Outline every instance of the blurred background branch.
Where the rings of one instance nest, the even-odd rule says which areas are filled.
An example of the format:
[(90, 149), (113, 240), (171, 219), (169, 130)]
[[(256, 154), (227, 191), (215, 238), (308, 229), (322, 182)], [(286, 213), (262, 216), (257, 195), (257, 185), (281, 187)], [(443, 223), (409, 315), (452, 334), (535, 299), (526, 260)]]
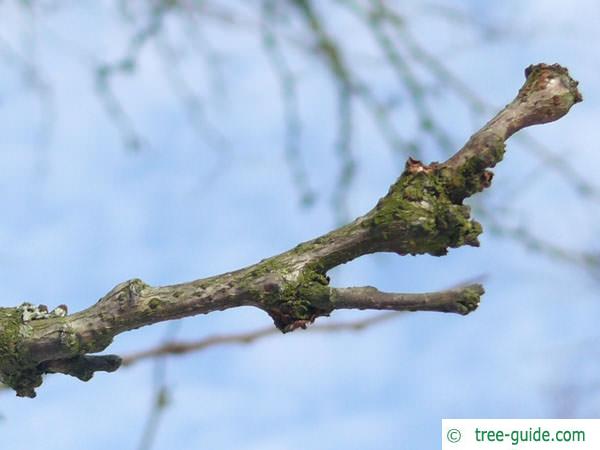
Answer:
[[(494, 4), (367, 0), (253, 0), (249, 1), (179, 0), (72, 2), (14, 0), (0, 3), (0, 62), (3, 72), (0, 84), (0, 110), (5, 128), (2, 193), (7, 212), (1, 238), (7, 306), (23, 296), (39, 297), (39, 290), (52, 297), (83, 298), (111, 283), (146, 270), (158, 280), (190, 275), (199, 264), (193, 257), (209, 253), (209, 240), (230, 240), (239, 251), (225, 251), (222, 259), (202, 266), (208, 274), (238, 266), (237, 260), (287, 247), (316, 216), (327, 218), (315, 226), (325, 228), (360, 213), (374, 198), (369, 186), (386, 177), (385, 165), (401, 168), (409, 155), (426, 161), (443, 160), (502, 104), (504, 87), (509, 91), (521, 82), (498, 75), (498, 67), (534, 62), (535, 58), (556, 58), (592, 81), (598, 66), (587, 47), (595, 38), (581, 38), (600, 12), (579, 1), (569, 7), (579, 15), (576, 22), (563, 25), (551, 13), (562, 9), (550, 2)], [(486, 231), (484, 246), (493, 255), (470, 263), (483, 265), (498, 257), (497, 238), (515, 261), (528, 258), (526, 280), (542, 279), (548, 290), (510, 289), (524, 280), (502, 284), (501, 306), (477, 317), (483, 324), (477, 340), (493, 349), (485, 324), (502, 322), (512, 336), (568, 328), (572, 340), (583, 343), (563, 352), (581, 356), (554, 369), (545, 371), (559, 387), (547, 389), (548, 398), (572, 412), (595, 391), (593, 358), (582, 358), (594, 340), (579, 316), (570, 316), (575, 301), (585, 317), (594, 317), (594, 304), (581, 299), (596, 293), (600, 250), (597, 245), (599, 184), (594, 174), (597, 150), (591, 127), (581, 117), (577, 126), (590, 134), (565, 142), (550, 131), (524, 132), (510, 142), (523, 154), (494, 180), (505, 185), (472, 204)], [(256, 198), (231, 196), (224, 186), (248, 190), (239, 173), (256, 171), (256, 179), (271, 179), (269, 163), (281, 154), (287, 166), (292, 192), (274, 182), (267, 189), (281, 191), (281, 204), (257, 191)], [(233, 235), (248, 237), (229, 224), (249, 222), (247, 216), (235, 216), (206, 199), (218, 194), (237, 211), (255, 210), (284, 237), (270, 247), (275, 231), (265, 226), (266, 240), (255, 246), (238, 243)], [(398, 266), (382, 256), (375, 264), (389, 278), (407, 284), (444, 276), (446, 269), (418, 260)], [(78, 291), (59, 289), (51, 264), (72, 278), (74, 266), (86, 271)], [(137, 241), (164, 241), (164, 247), (151, 247), (138, 261), (121, 249), (135, 247)], [(153, 405), (166, 404), (163, 387), (172, 388), (173, 378), (151, 383)], [(194, 245), (174, 237), (199, 227), (209, 237)], [(568, 308), (544, 300), (569, 285)], [(179, 216), (172, 211), (189, 203), (202, 204), (196, 216)], [(153, 164), (169, 174), (137, 182), (136, 174), (146, 174)], [(76, 256), (57, 257), (75, 246), (94, 262), (87, 266)], [(129, 159), (109, 175), (119, 144)], [(291, 215), (288, 202), (303, 212), (282, 224), (271, 217)], [(259, 159), (254, 150), (276, 145), (282, 150)], [(106, 205), (118, 198), (126, 204), (110, 217)], [(567, 367), (577, 367), (585, 359), (587, 378), (579, 378)], [(594, 121), (593, 90), (583, 115)], [(146, 204), (140, 186), (163, 205)], [(513, 320), (497, 314), (509, 308), (518, 308)], [(210, 217), (227, 237), (211, 234)], [(50, 182), (53, 171), (71, 194), (61, 194), (62, 183)], [(32, 273), (30, 280), (10, 285), (20, 274)], [(97, 190), (111, 197), (105, 203), (90, 194)], [(261, 111), (274, 96), (273, 116)], [(164, 265), (156, 269), (144, 260), (164, 259)], [(185, 343), (199, 343), (195, 326)], [(400, 340), (414, 339), (408, 323)], [(69, 164), (89, 152), (89, 163)], [(470, 264), (456, 256), (452, 269)], [(45, 247), (42, 238), (49, 235), (57, 242)], [(91, 92), (95, 103), (84, 101), (82, 92)], [(93, 235), (94, 245), (74, 238)], [(188, 259), (167, 250), (179, 246)], [(350, 266), (338, 275), (362, 273)], [(98, 235), (98, 227), (121, 237)], [(267, 133), (257, 123), (274, 123)], [(509, 341), (494, 360), (504, 358)], [(257, 204), (271, 203), (265, 213)], [(88, 164), (100, 176), (91, 178)], [(65, 175), (81, 172), (81, 180)], [(114, 222), (130, 233), (114, 230)], [(560, 309), (559, 318), (545, 316)], [(87, 217), (81, 226), (73, 217)], [(268, 145), (256, 137), (262, 132)], [(256, 73), (265, 81), (258, 85)]]

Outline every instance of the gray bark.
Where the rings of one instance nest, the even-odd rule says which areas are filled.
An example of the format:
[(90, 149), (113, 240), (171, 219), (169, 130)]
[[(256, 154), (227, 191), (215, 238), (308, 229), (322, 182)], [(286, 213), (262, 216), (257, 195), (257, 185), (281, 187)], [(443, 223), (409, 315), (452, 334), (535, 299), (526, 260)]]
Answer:
[(88, 381), (95, 371), (115, 371), (121, 360), (115, 355), (91, 356), (87, 354), (104, 351), (118, 334), (158, 322), (242, 306), (254, 306), (267, 312), (282, 332), (305, 327), (320, 316), (326, 316), (336, 309), (381, 309), (403, 311), (434, 311), (468, 314), (478, 306), (483, 287), (477, 284), (435, 293), (419, 294), (383, 293), (371, 287), (334, 288), (329, 286), (328, 270), (363, 255), (379, 252), (443, 255), (451, 248), (467, 245), (478, 246), (478, 236), (482, 231), (480, 224), (470, 219), (470, 209), (462, 201), (489, 186), (493, 177), (490, 169), (503, 159), (506, 139), (524, 127), (554, 121), (565, 115), (574, 104), (582, 100), (576, 83), (562, 66), (539, 64), (526, 69), (526, 81), (514, 100), (470, 138), (463, 148), (445, 162), (427, 165), (409, 158), (404, 172), (372, 210), (348, 224), (313, 240), (303, 243), (288, 251), (237, 271), (186, 283), (160, 287), (152, 287), (137, 279), (119, 284), (95, 304), (83, 311), (63, 317), (44, 312), (24, 317), (23, 308), (0, 308), (0, 380), (15, 390), (18, 396), (33, 397), (45, 373), (65, 373)]

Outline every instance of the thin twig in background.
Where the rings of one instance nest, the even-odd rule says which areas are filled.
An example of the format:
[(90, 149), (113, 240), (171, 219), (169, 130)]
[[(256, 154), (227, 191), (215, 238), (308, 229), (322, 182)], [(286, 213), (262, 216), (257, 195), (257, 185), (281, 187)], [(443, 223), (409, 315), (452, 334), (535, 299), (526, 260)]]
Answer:
[[(148, 359), (162, 359), (166, 357), (200, 352), (209, 348), (218, 346), (251, 344), (256, 341), (261, 340), (270, 336), (281, 335), (281, 331), (273, 326), (267, 326), (253, 331), (211, 336), (196, 340), (182, 341), (173, 341), (171, 335), (161, 344), (155, 347), (126, 355), (122, 359), (122, 367), (128, 367)], [(350, 331), (358, 332), (375, 326), (399, 317), (405, 315), (405, 312), (391, 311), (351, 321), (316, 324), (309, 328), (297, 331), (305, 334)], [(161, 398), (165, 397), (160, 388), (156, 388), (155, 409), (157, 404), (164, 406)], [(155, 367), (155, 375), (160, 373), (161, 377), (154, 376), (154, 380), (161, 379), (163, 372)], [(7, 386), (0, 384), (0, 390), (8, 390)], [(154, 383), (160, 387), (164, 383)], [(155, 418), (147, 420), (154, 422)]]
[[(147, 359), (160, 358), (168, 356), (189, 354), (199, 352), (212, 347), (224, 345), (238, 345), (249, 344), (267, 337), (281, 334), (280, 330), (273, 326), (270, 326), (247, 332), (211, 336), (197, 340), (167, 342), (159, 346), (124, 356), (122, 360), (122, 366), (127, 367)], [(314, 333), (327, 333), (345, 331), (360, 331), (401, 316), (403, 312), (392, 311), (353, 321), (317, 324), (300, 332), (309, 334)]]
[(285, 155), (295, 185), (300, 194), (301, 204), (305, 206), (310, 206), (316, 201), (316, 194), (309, 186), (307, 172), (302, 159), (301, 143), (302, 133), (302, 122), (300, 114), (297, 83), (296, 78), (289, 66), (284, 52), (282, 51), (278, 36), (274, 29), (276, 17), (275, 10), (276, 4), (273, 0), (263, 2), (263, 15), (262, 40), (263, 48), (274, 72), (279, 81), (283, 108), (285, 135)]
[[(152, 405), (147, 417), (146, 424), (143, 430), (138, 450), (150, 450), (155, 442), (161, 420), (170, 402), (170, 390), (168, 386), (167, 373), (167, 362), (163, 359), (159, 358), (154, 361), (153, 378), (154, 393), (153, 394)], [(168, 342), (173, 340), (182, 323), (176, 321), (169, 324), (162, 342)]]

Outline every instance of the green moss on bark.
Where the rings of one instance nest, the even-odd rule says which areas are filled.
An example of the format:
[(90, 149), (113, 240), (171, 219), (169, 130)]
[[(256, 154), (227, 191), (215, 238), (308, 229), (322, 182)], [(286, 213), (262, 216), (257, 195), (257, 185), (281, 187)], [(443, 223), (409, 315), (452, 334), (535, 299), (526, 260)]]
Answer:
[(443, 167), (437, 171), (438, 178), (444, 187), (449, 199), (453, 202), (459, 204), (466, 198), (485, 189), (490, 185), (493, 174), (485, 169), (493, 167), (502, 160), (505, 152), (505, 143), (503, 139), (495, 134), (491, 133), (487, 133), (472, 138), (467, 145), (478, 149), (476, 153), (470, 153), (465, 157), (459, 160), (460, 164), (456, 164)]
[(27, 354), (19, 346), (22, 338), (27, 335), (30, 328), (22, 322), (21, 313), (17, 308), (0, 308), (0, 380), (5, 384), (12, 388), (21, 396), (31, 396), (35, 395), (33, 391), (35, 387), (41, 386), (42, 380), (41, 373), (36, 369), (36, 364), (29, 359)]
[(290, 331), (298, 327), (302, 327), (311, 322), (318, 316), (328, 315), (331, 310), (329, 280), (322, 267), (314, 264), (309, 264), (303, 267), (296, 267), (297, 262), (294, 258), (298, 256), (293, 249), (290, 254), (281, 255), (263, 261), (244, 274), (239, 282), (238, 286), (248, 294), (256, 305), (266, 311), (273, 319), (276, 326), (283, 332)]
[(470, 313), (476, 309), (479, 305), (481, 297), (485, 291), (481, 285), (476, 285), (464, 289), (462, 295), (462, 299), (458, 303), (458, 313), (462, 315), (466, 315)]
[(324, 309), (330, 307), (330, 296), (329, 281), (326, 275), (311, 267), (304, 269), (298, 278), (285, 284), (278, 299), (282, 306), (290, 311), (300, 319), (309, 319), (316, 309)]
[(400, 254), (430, 254), (438, 256), (446, 254), (449, 247), (458, 247), (464, 245), (478, 245), (477, 236), (483, 231), (478, 223), (470, 220), (470, 211), (467, 206), (455, 203), (448, 195), (446, 181), (437, 170), (429, 169), (412, 173), (406, 172), (390, 189), (387, 195), (381, 199), (365, 223), (373, 231), (373, 238), (376, 242), (381, 240), (381, 244), (377, 244), (379, 250), (394, 251)]

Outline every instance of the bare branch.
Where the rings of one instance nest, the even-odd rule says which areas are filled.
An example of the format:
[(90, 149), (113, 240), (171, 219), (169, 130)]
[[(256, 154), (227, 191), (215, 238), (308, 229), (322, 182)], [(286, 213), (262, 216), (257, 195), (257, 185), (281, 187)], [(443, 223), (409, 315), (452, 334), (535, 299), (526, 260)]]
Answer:
[(464, 287), (438, 292), (415, 294), (385, 293), (372, 287), (332, 288), (332, 301), (337, 309), (365, 309), (407, 311), (431, 311), (456, 313), (465, 315), (476, 309), (479, 304), (480, 297), (485, 291), (479, 283)]
[[(167, 341), (156, 347), (129, 354), (121, 358), (121, 367), (128, 367), (145, 360), (199, 352), (215, 346), (236, 344), (241, 345), (253, 343), (258, 340), (281, 333), (277, 328), (270, 326), (252, 331), (233, 334), (210, 336), (199, 340), (183, 341)], [(358, 320), (342, 322), (333, 322), (318, 324), (302, 331), (309, 333), (329, 333), (343, 331), (361, 331), (397, 317), (405, 313), (397, 311), (390, 311)], [(164, 383), (161, 383), (157, 394), (157, 399), (164, 397)], [(8, 389), (6, 385), (0, 383), (0, 391)], [(115, 355), (106, 355), (113, 357)]]
[[(557, 120), (566, 114), (575, 103), (582, 101), (582, 97), (577, 88), (578, 83), (569, 76), (567, 69), (556, 64), (552, 65), (541, 64), (529, 66), (525, 71), (527, 80), (515, 99), (509, 104), (468, 141), (463, 148), (441, 166), (450, 171), (449, 177), (454, 177), (460, 191), (453, 194), (464, 198), (487, 187), (493, 175), (485, 169), (495, 166), (502, 159), (504, 152), (504, 141), (521, 129), (533, 125), (547, 123)], [(461, 179), (458, 174), (472, 179)], [(478, 174), (482, 178), (478, 180), (474, 179)]]
[(87, 381), (91, 379), (94, 373), (98, 371), (108, 372), (112, 372), (118, 369), (121, 364), (121, 357), (114, 355), (105, 355), (99, 356), (85, 355), (67, 359), (58, 359), (46, 361), (39, 366), (46, 373), (62, 373), (76, 377), (83, 381)]
[(304, 327), (320, 316), (328, 316), (333, 310), (342, 308), (440, 311), (467, 314), (476, 308), (483, 290), (479, 284), (439, 293), (419, 294), (388, 294), (369, 288), (331, 288), (326, 274), (329, 270), (363, 255), (379, 252), (443, 255), (451, 248), (467, 245), (477, 246), (482, 227), (470, 218), (470, 208), (462, 204), (463, 200), (489, 186), (493, 175), (488, 170), (503, 158), (505, 140), (521, 128), (559, 119), (581, 98), (576, 83), (561, 66), (540, 64), (526, 69), (526, 82), (514, 100), (470, 139), (464, 147), (446, 162), (427, 165), (409, 158), (404, 172), (372, 210), (345, 226), (247, 268), (213, 277), (170, 286), (152, 287), (137, 279), (120, 284), (88, 309), (65, 317), (57, 316), (40, 307), (35, 317), (20, 308), (0, 308), (0, 380), (14, 389), (18, 395), (33, 397), (44, 373), (59, 371), (88, 379), (94, 371), (112, 369), (117, 363), (113, 356), (87, 359), (86, 354), (103, 351), (117, 334), (158, 322), (242, 306), (254, 306), (267, 312), (281, 331), (285, 332)]

